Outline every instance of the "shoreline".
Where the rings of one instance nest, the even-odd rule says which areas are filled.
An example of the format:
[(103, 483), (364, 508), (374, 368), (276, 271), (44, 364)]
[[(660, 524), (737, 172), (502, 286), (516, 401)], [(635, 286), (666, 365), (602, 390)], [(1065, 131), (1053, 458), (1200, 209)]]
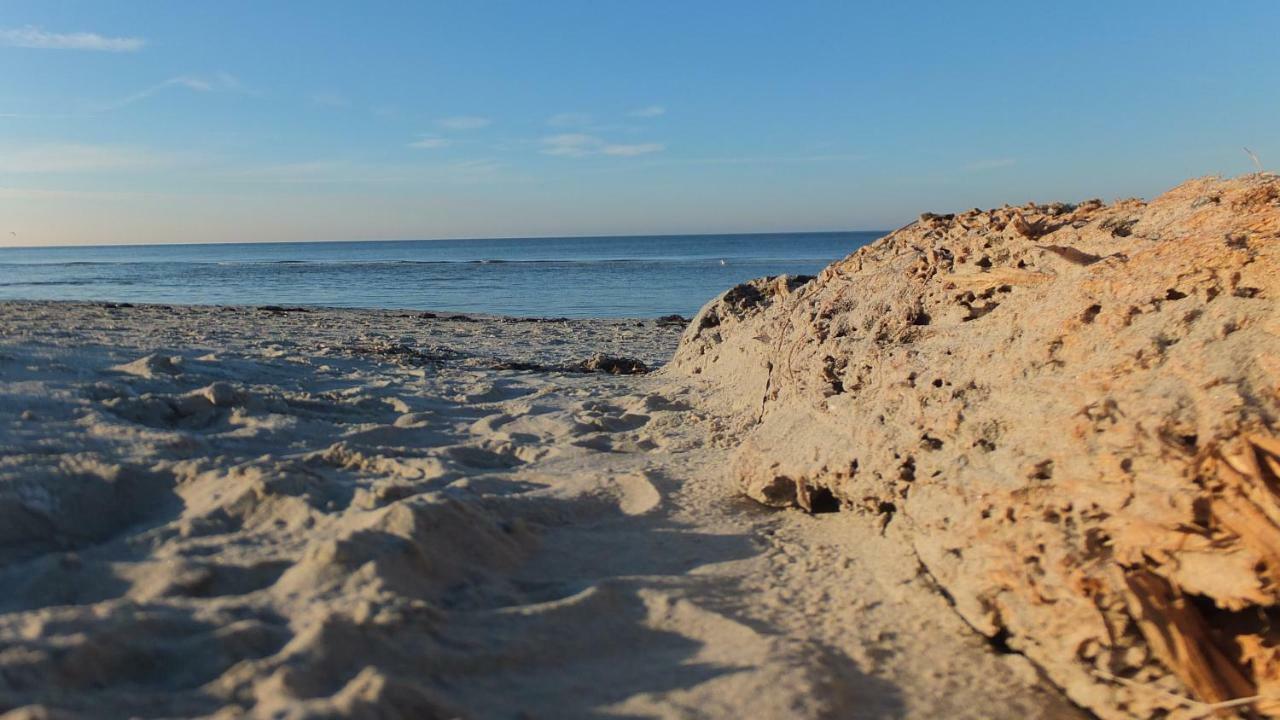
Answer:
[(317, 305), (302, 303), (229, 304), (223, 303), (179, 303), (82, 299), (0, 299), (0, 309), (9, 306), (66, 306), (73, 309), (83, 306), (114, 310), (138, 309), (145, 310), (216, 310), (222, 312), (248, 312), (253, 311), (273, 314), (326, 312), (384, 314), (403, 319), (438, 320), (444, 321), (516, 323), (591, 322), (624, 322), (655, 323), (671, 326), (678, 321), (682, 328), (690, 319), (677, 313), (629, 316), (601, 316), (579, 317), (574, 316), (501, 314), (432, 308), (384, 308), (380, 307)]

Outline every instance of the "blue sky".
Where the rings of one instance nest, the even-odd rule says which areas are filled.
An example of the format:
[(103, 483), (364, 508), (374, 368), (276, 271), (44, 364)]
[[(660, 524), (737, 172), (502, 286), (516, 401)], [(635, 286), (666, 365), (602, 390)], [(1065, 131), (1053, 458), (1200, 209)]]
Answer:
[(1041, 200), (1151, 196), (1189, 176), (1251, 172), (1248, 145), (1268, 169), (1280, 167), (1280, 7), (1275, 1), (1123, 3), (591, 2), (66, 2), (7, 0), (0, 4), (0, 244), (49, 244), (376, 239), (892, 228), (920, 213)]

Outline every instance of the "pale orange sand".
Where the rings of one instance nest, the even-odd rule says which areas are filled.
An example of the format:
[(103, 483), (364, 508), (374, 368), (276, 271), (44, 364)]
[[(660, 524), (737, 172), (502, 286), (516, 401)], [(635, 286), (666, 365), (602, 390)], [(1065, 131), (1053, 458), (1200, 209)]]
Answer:
[(434, 319), (401, 312), (329, 310), (296, 313), (245, 309), (6, 302), (0, 311), (0, 710), (20, 708), (8, 717), (99, 717), (286, 717), (671, 718), (1074, 717), (1077, 712), (1043, 685), (1024, 657), (999, 654), (963, 623), (927, 579), (907, 545), (883, 537), (874, 515), (765, 510), (738, 495), (724, 470), (735, 436), (706, 408), (698, 382), (661, 373), (628, 376), (500, 369), (520, 363), (564, 367), (597, 353), (635, 357), (656, 366), (672, 354), (681, 328), (636, 321), (544, 323)]

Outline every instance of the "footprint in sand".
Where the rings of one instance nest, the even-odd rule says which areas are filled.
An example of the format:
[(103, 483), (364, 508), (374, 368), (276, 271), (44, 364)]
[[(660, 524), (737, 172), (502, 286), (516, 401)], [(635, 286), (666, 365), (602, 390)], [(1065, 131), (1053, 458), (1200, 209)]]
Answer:
[(643, 452), (658, 447), (657, 443), (647, 438), (615, 438), (605, 434), (597, 434), (573, 441), (572, 445), (600, 452), (621, 453), (628, 453)]
[(625, 405), (628, 412), (638, 414), (644, 414), (654, 412), (681, 412), (690, 410), (692, 406), (681, 400), (674, 400), (663, 395), (654, 393), (620, 398), (621, 401), (627, 401)]
[(641, 472), (618, 476), (612, 479), (619, 494), (618, 501), (620, 510), (624, 513), (632, 516), (644, 514), (652, 511), (660, 505), (662, 497), (660, 492), (651, 480), (647, 472)]
[(182, 374), (184, 357), (176, 355), (171, 356), (153, 353), (130, 362), (111, 367), (110, 370), (117, 373), (151, 379), (166, 376), (170, 377)]
[(500, 379), (492, 382), (479, 382), (465, 387), (456, 400), (465, 404), (502, 402), (517, 399), (536, 392), (536, 389), (520, 383)]

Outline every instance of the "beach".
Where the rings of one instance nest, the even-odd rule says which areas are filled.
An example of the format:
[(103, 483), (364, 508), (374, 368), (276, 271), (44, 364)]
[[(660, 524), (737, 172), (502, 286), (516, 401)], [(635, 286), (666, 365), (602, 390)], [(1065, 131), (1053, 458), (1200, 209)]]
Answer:
[(1280, 116), (1280, 2), (1004, 6), (992, 3), (377, 3), (120, 3), (11, 0), (0, 11), (0, 571), (0, 720), (1026, 720), (1280, 720), (1280, 134), (1269, 120)]
[(424, 310), (28, 300), (0, 302), (0, 691), (3, 717), (849, 718), (1198, 717), (1243, 706), (1277, 716), (1280, 569), (1280, 364), (1276, 363), (1280, 177), (1194, 178), (1149, 201), (1054, 203), (924, 215), (813, 275), (768, 275), (724, 289), (691, 317), (519, 317)]
[(415, 717), (540, 718), (595, 717), (1079, 717), (1024, 656), (994, 647), (954, 613), (901, 534), (906, 531), (872, 513), (770, 510), (742, 497), (726, 469), (741, 432), (700, 379), (664, 368), (686, 329), (684, 319), (536, 320), (414, 311), (13, 301), (0, 304), (0, 583), (0, 705), (5, 717)]

